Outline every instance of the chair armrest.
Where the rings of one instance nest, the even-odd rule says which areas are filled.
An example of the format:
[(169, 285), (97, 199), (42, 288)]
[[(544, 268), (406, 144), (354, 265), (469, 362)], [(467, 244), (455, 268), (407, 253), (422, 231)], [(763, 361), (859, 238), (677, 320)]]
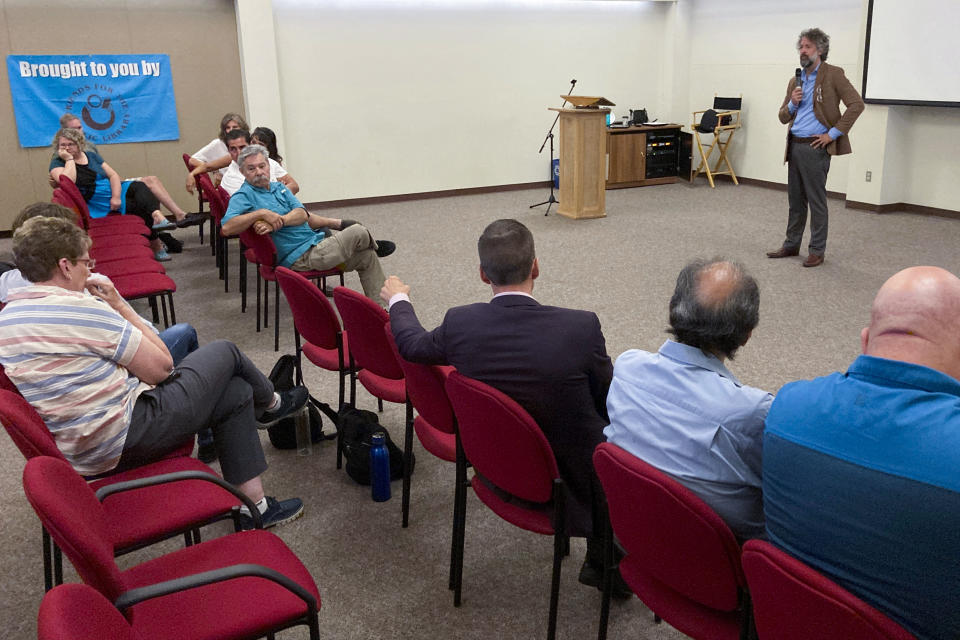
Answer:
[(117, 493), (185, 480), (197, 480), (211, 482), (232, 494), (244, 505), (248, 508), (254, 521), (255, 528), (262, 529), (261, 513), (253, 501), (234, 486), (217, 475), (200, 471), (179, 471), (148, 477), (120, 482), (100, 487), (95, 494), (97, 498), (101, 503), (109, 496)]
[(304, 587), (287, 576), (273, 569), (255, 564), (239, 564), (190, 575), (127, 591), (121, 594), (113, 604), (120, 611), (147, 600), (215, 583), (242, 577), (257, 577), (273, 581), (288, 590), (305, 602), (311, 615), (315, 614), (317, 607), (316, 599)]

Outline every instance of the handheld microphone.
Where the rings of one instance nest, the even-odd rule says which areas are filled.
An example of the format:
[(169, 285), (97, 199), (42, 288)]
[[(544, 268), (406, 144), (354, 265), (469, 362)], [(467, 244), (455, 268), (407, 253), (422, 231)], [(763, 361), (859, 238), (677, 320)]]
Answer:
[(796, 82), (796, 86), (802, 88), (802, 72), (801, 68), (796, 68), (795, 73)]

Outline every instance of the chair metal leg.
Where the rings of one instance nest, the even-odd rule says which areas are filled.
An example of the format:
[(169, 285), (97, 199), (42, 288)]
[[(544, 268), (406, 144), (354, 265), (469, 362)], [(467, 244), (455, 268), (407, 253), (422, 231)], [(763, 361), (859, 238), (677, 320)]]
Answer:
[(169, 302), (171, 321), (172, 325), (177, 323), (175, 312), (173, 297), (173, 292), (167, 292), (167, 297), (169, 298)]
[(264, 328), (269, 327), (269, 280), (263, 279), (264, 292), (263, 303), (263, 324)]
[(63, 562), (62, 553), (59, 547), (52, 541), (53, 549), (53, 562), (54, 586), (63, 584)]
[(609, 522), (609, 517), (606, 513), (602, 519), (604, 523), (603, 540), (604, 547), (603, 558), (602, 595), (600, 620), (598, 634), (598, 640), (606, 640), (610, 606), (612, 583), (612, 571), (614, 563), (614, 549), (612, 529)]
[(229, 292), (229, 270), (228, 265), (229, 251), (228, 249), (229, 239), (225, 238), (223, 242), (222, 271), (222, 277), (224, 284), (224, 291), (225, 293)]
[(381, 398), (379, 398), (377, 399), (378, 405), (378, 412), (382, 413), (383, 411), (383, 402)]
[(193, 542), (192, 533), (189, 531), (183, 533), (184, 539), (184, 546), (187, 547), (192, 546)]
[(148, 297), (148, 302), (151, 309), (152, 319), (153, 324), (156, 325), (160, 323), (160, 317), (157, 302), (155, 296)]
[(460, 490), (459, 467), (455, 472), (453, 520), (451, 531), (451, 539), (450, 562), (448, 582), (448, 588), (452, 591), (455, 587), (456, 562), (457, 542), (457, 529), (460, 518), (460, 511), (461, 507), (460, 500)]
[(256, 332), (260, 333), (261, 327), (261, 318), (260, 314), (261, 310), (261, 278), (259, 270), (259, 264), (256, 265), (257, 277), (257, 287), (256, 291), (257, 295), (256, 306)]
[(406, 421), (403, 456), (403, 474), (402, 497), (402, 527), (406, 528), (408, 523), (410, 496), (411, 474), (411, 462), (413, 443), (413, 406), (409, 398), (407, 398), (406, 405)]
[(247, 304), (247, 261), (242, 246), (240, 250), (241, 257), (239, 272), (240, 272), (238, 285), (239, 285), (241, 296), (241, 313), (245, 313)]
[(44, 591), (50, 591), (53, 587), (52, 548), (53, 543), (45, 527), (42, 527), (43, 562), (44, 584)]
[(169, 320), (166, 301), (166, 294), (159, 294), (160, 308), (161, 306), (164, 328), (169, 328), (170, 325)]
[(275, 338), (274, 351), (279, 352), (279, 330), (280, 296), (280, 291), (279, 282), (275, 282), (274, 286), (275, 290), (274, 320)]
[(558, 603), (559, 599), (559, 592), (564, 544), (567, 538), (564, 527), (565, 515), (564, 493), (562, 481), (558, 479), (554, 481), (553, 499), (555, 504), (554, 511), (554, 550), (549, 613), (547, 640), (555, 640), (556, 634)]
[(453, 585), (454, 595), (454, 606), (459, 607), (461, 603), (463, 568), (463, 561), (465, 542), (466, 489), (466, 460), (458, 432), (456, 438), (457, 462), (457, 487), (460, 493), (460, 503), (459, 522), (455, 523), (454, 538), (455, 553)]

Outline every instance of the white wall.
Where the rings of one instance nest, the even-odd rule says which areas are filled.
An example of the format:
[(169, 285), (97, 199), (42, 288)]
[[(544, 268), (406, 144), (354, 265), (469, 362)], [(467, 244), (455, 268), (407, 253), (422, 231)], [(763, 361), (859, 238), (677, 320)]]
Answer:
[[(563, 93), (577, 77), (576, 94), (605, 96), (617, 103), (616, 114), (643, 105), (651, 116), (688, 125), (693, 110), (710, 107), (714, 95), (744, 95), (744, 126), (729, 153), (739, 176), (786, 183), (783, 150), (786, 130), (776, 115), (798, 62), (794, 43), (800, 30), (817, 25), (831, 36), (830, 62), (844, 68), (855, 87), (860, 88), (867, 0), (813, 0), (792, 4), (762, 0), (679, 0), (665, 3), (640, 0), (257, 0), (236, 0), (238, 16), (257, 21), (240, 27), (250, 125), (266, 125), (287, 133), (281, 151), (291, 172), (300, 180), (306, 202), (531, 182), (547, 179), (549, 163), (537, 151)], [(850, 133), (854, 154), (833, 158), (827, 188), (869, 204), (906, 203), (956, 210), (960, 201), (960, 165), (955, 158), (960, 139), (960, 109), (869, 105)], [(274, 39), (262, 36), (272, 23)]]
[(617, 103), (614, 112), (645, 105), (652, 117), (660, 112), (664, 39), (662, 33), (670, 3), (566, 0), (561, 2), (433, 1), (412, 2), (363, 0), (314, 2), (273, 0), (287, 148), (282, 150), (290, 171), (300, 180), (305, 202), (541, 181), (549, 177), (548, 152), (536, 153), (555, 115), (546, 108), (559, 106), (572, 78), (578, 79), (575, 94), (602, 95)]
[[(739, 175), (781, 183), (786, 183), (786, 167), (782, 165), (785, 131), (776, 116), (788, 83), (798, 63), (794, 45), (799, 31), (817, 25), (832, 37), (828, 62), (842, 67), (859, 92), (862, 81), (862, 62), (867, 0), (809, 0), (804, 3), (790, 4), (760, 0), (717, 2), (710, 0), (679, 0), (680, 4), (690, 4), (690, 111), (709, 107), (713, 94), (744, 94), (744, 127), (729, 154)], [(956, 159), (956, 150), (960, 144), (960, 109), (868, 105), (850, 133), (854, 154), (832, 158), (827, 189), (847, 194), (847, 199), (872, 204), (907, 203), (953, 210), (960, 210), (960, 163)], [(872, 172), (872, 182), (865, 182), (866, 171)]]
[[(710, 107), (715, 93), (722, 95), (743, 95), (743, 129), (737, 132), (730, 154), (734, 168), (740, 176), (782, 183), (786, 183), (787, 171), (783, 161), (786, 127), (780, 123), (777, 115), (786, 93), (787, 84), (799, 63), (795, 45), (799, 31), (817, 25), (832, 37), (828, 62), (842, 67), (855, 86), (859, 86), (861, 0), (809, 0), (803, 3), (784, 3), (765, 0), (739, 0), (732, 2), (715, 2), (699, 0), (694, 2), (690, 29), (691, 59), (689, 112)], [(848, 157), (834, 157), (829, 175), (827, 189), (846, 192)], [(856, 153), (859, 139), (865, 135), (858, 123), (851, 133), (851, 142)]]

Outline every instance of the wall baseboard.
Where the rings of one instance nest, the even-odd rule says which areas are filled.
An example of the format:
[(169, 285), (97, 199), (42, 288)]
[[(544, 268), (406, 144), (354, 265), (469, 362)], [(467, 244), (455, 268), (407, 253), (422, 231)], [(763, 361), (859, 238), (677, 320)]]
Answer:
[[(827, 196), (834, 198), (844, 199), (846, 208), (881, 213), (902, 212), (930, 216), (960, 219), (960, 211), (938, 208), (901, 202), (881, 205), (850, 200), (846, 199), (846, 193), (828, 191)], [(750, 178), (738, 177), (739, 182), (784, 191), (788, 188), (786, 184)], [(714, 179), (721, 178), (729, 180), (729, 176), (718, 176)]]
[(392, 203), (459, 196), (533, 189), (538, 188), (550, 189), (550, 180), (535, 182), (488, 186), (391, 195), (370, 197), (353, 198), (327, 201), (305, 203), (306, 208), (310, 210), (322, 210), (345, 207)]

